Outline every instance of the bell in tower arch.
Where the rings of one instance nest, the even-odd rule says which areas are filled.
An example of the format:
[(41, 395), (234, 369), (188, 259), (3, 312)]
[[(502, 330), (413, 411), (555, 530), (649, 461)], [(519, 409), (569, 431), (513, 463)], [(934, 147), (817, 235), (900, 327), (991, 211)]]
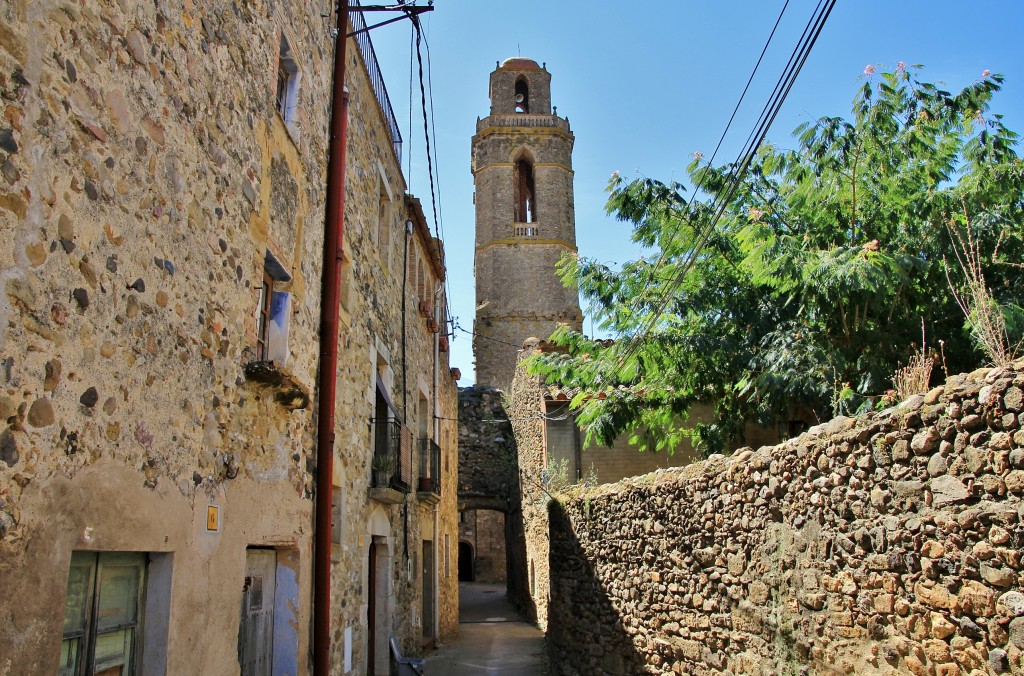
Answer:
[(516, 113), (529, 113), (529, 96), (528, 83), (524, 77), (518, 77), (515, 83), (515, 89), (514, 96)]

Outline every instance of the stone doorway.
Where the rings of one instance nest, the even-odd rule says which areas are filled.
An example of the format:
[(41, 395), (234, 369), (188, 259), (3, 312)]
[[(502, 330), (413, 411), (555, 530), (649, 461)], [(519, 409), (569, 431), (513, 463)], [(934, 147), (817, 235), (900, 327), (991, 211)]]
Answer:
[(474, 581), (474, 556), (472, 544), (461, 540), (458, 547), (458, 578), (460, 582), (470, 582)]

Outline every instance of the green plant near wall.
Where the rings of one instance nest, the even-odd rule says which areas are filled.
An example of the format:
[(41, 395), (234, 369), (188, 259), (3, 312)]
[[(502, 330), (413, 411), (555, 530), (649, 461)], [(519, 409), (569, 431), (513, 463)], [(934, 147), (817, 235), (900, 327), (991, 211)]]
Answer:
[[(686, 185), (644, 178), (628, 181), (615, 174), (609, 184), (608, 212), (633, 226), (633, 240), (646, 249), (643, 257), (617, 267), (572, 255), (561, 262), (562, 277), (578, 286), (602, 332), (618, 339), (610, 345), (563, 326), (551, 338), (567, 350), (530, 357), (529, 370), (580, 391), (571, 403), (590, 443), (608, 445), (624, 435), (646, 450), (669, 451), (688, 440), (705, 455), (721, 451), (740, 439), (746, 422), (773, 426), (800, 409), (824, 418), (871, 409), (890, 387), (891, 376), (919, 350), (922, 317), (930, 344), (942, 344), (950, 372), (969, 371), (991, 359), (982, 350), (984, 335), (995, 335), (1014, 347), (1024, 334), (1024, 174), (1017, 136), (990, 108), (1004, 77), (986, 72), (958, 92), (919, 79), (920, 68), (900, 63), (888, 73), (870, 66), (857, 84), (849, 116), (823, 117), (796, 128), (791, 147), (762, 145), (740, 182), (733, 181), (736, 165), (712, 166), (697, 152), (689, 166), (689, 186), (701, 186), (695, 196)], [(686, 413), (698, 401), (715, 404), (713, 419), (686, 421)]]

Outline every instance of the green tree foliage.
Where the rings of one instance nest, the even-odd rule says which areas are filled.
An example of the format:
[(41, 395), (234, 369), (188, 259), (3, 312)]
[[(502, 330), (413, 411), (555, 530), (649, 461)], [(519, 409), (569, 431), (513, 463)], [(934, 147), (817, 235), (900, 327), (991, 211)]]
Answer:
[[(688, 169), (691, 183), (701, 186), (701, 198), (687, 200), (683, 184), (612, 176), (607, 211), (634, 228), (633, 239), (651, 253), (616, 269), (598, 261), (575, 258), (562, 260), (562, 278), (577, 283), (603, 331), (618, 338), (612, 345), (563, 328), (552, 336), (568, 353), (534, 356), (531, 369), (581, 392), (572, 403), (592, 442), (607, 444), (626, 432), (647, 450), (670, 450), (687, 437), (708, 454), (741, 439), (745, 421), (767, 425), (799, 417), (826, 418), (879, 405), (894, 373), (920, 346), (923, 319), (930, 346), (943, 345), (949, 371), (971, 369), (984, 361), (948, 285), (964, 278), (955, 261), (953, 228), (969, 228), (983, 261), (985, 278), (1012, 334), (1020, 335), (1024, 287), (1024, 166), (1016, 151), (1017, 136), (988, 108), (1004, 77), (987, 73), (956, 94), (918, 79), (919, 68), (900, 65), (891, 73), (869, 67), (854, 99), (850, 118), (826, 117), (796, 128), (794, 149), (763, 145), (739, 185), (730, 187), (734, 165), (710, 167), (697, 154)], [(697, 401), (715, 404), (715, 420), (687, 423), (687, 410)], [(712, 228), (715, 211), (724, 204), (724, 211)]]

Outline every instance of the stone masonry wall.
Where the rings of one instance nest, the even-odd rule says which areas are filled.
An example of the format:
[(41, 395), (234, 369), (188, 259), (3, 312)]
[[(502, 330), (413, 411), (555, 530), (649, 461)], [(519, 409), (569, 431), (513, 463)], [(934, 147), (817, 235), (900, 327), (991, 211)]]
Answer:
[[(319, 13), (286, 3), (11, 0), (0, 4), (0, 365), (0, 673), (55, 673), (59, 661), (68, 570), (73, 551), (133, 551), (173, 560), (173, 585), (164, 601), (170, 622), (150, 624), (142, 641), (149, 673), (238, 673), (237, 638), (247, 547), (275, 547), (294, 602), (282, 620), (295, 630), (279, 646), (294, 673), (307, 673), (314, 434), (310, 398), (316, 375), (327, 111), (320, 103), (333, 50)], [(254, 361), (259, 294), (268, 250), (291, 276), (278, 290), (290, 292), (289, 394), (248, 378), (245, 366)], [(287, 127), (273, 104), (280, 36), (285, 35), (304, 75), (293, 126)], [(219, 509), (215, 528), (208, 527), (207, 507)]]
[[(174, 558), (166, 624), (149, 623), (144, 640), (166, 653), (160, 673), (238, 673), (237, 641), (247, 547), (274, 548), (287, 563), (289, 644), (275, 646), (276, 670), (308, 673), (319, 306), (333, 40), (317, 5), (271, 1), (10, 0), (0, 4), (0, 597), (0, 673), (54, 673), (59, 660), (69, 562), (73, 551), (133, 551)], [(457, 631), (457, 585), (451, 561), (457, 548), (455, 386), (410, 285), (402, 288), (405, 186), (393, 145), (354, 39), (348, 45), (349, 128), (344, 249), (349, 306), (342, 311), (334, 472), (337, 542), (333, 549), (332, 659), (339, 674), (348, 648), (356, 670), (367, 670), (367, 548), (378, 541), (391, 557), (385, 584), (388, 616), (377, 637), (397, 636), (408, 653), (422, 642), (422, 542), (435, 541), (441, 637)], [(442, 499), (437, 506), (411, 492), (400, 505), (379, 505), (368, 498), (375, 377), (381, 352), (390, 359), (392, 395), (410, 429), (437, 427), (444, 460)], [(291, 294), (286, 389), (248, 377), (256, 355), (257, 313), (268, 251), (291, 277), (274, 286)], [(284, 35), (301, 76), (294, 119), (287, 124), (275, 105), (279, 45)], [(377, 235), (381, 186), (393, 195), (386, 250)], [(424, 422), (414, 409), (420, 396), (432, 402)], [(208, 506), (220, 508), (217, 529), (207, 528)], [(402, 335), (402, 299), (411, 310)]]
[(548, 620), (549, 647), (555, 674), (796, 674), (985, 674), (1024, 671), (1024, 594), (1021, 589), (1024, 536), (1024, 361), (1012, 368), (985, 370), (950, 378), (946, 384), (888, 410), (852, 419), (841, 417), (782, 444), (623, 481), (550, 504), (550, 604)]

